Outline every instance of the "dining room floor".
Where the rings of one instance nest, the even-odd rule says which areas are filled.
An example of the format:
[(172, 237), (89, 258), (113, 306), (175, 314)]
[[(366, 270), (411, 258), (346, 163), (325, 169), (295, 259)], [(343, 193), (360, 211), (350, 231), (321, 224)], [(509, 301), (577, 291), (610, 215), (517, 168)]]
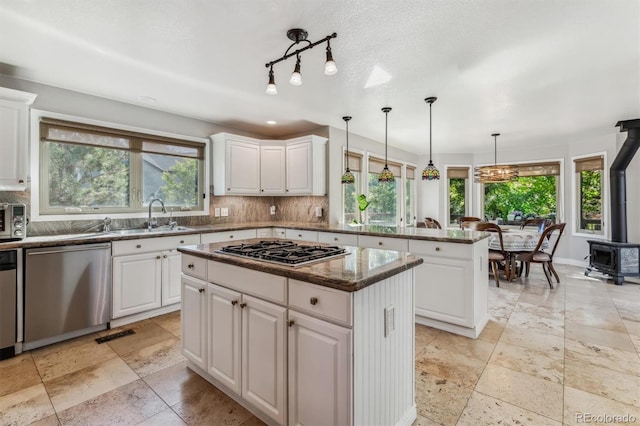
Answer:
[[(471, 339), (416, 325), (416, 399), (418, 418), (413, 425), (568, 425), (608, 421), (612, 423), (640, 424), (640, 285), (631, 282), (619, 287), (598, 277), (585, 277), (580, 267), (556, 265), (562, 283), (550, 290), (540, 269), (533, 265), (530, 277), (496, 287), (493, 280), (489, 279), (489, 311), (491, 319), (478, 339)], [(100, 344), (93, 340), (100, 335), (122, 331), (114, 329), (30, 351), (0, 362), (0, 425), (258, 425), (263, 423), (203, 379), (190, 371), (180, 351), (180, 313), (176, 312), (125, 326), (136, 333)]]

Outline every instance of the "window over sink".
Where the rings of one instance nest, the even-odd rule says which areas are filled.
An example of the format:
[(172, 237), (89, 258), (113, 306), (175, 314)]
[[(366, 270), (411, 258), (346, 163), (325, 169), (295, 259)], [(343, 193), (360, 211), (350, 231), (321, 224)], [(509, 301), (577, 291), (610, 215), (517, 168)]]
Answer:
[(208, 202), (205, 203), (205, 156), (206, 144), (187, 137), (146, 132), (140, 129), (110, 127), (110, 124), (57, 115), (47, 116), (43, 115), (37, 117), (38, 142), (34, 141), (32, 154), (38, 162), (37, 172), (39, 185), (32, 185), (32, 198), (37, 200), (37, 211), (31, 213), (49, 220), (51, 216), (61, 215), (122, 214), (127, 217), (146, 213), (150, 201), (155, 198), (163, 199), (166, 207), (176, 213), (203, 214), (208, 211)]

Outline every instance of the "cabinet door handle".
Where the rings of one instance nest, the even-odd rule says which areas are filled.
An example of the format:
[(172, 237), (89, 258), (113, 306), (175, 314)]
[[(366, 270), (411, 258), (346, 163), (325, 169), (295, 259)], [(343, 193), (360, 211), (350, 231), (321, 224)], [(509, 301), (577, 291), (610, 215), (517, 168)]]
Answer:
[(194, 268), (194, 264), (189, 264), (186, 266), (190, 269), (193, 269)]
[(24, 180), (22, 179), (18, 180), (18, 182), (22, 184), (23, 182), (24, 184)]
[(204, 293), (205, 289), (203, 288), (199, 288), (199, 292), (202, 293)]
[(264, 189), (261, 189), (261, 192), (264, 192)]
[(440, 251), (440, 247), (436, 247), (435, 250), (436, 251)]
[(167, 258), (167, 255), (163, 255), (163, 258)]
[(302, 234), (298, 234), (298, 237), (301, 238), (302, 238)]
[(231, 305), (236, 306), (234, 305), (238, 304), (238, 300), (232, 300), (231, 303)]
[(159, 255), (155, 257), (157, 258), (155, 259), (161, 259), (161, 256)]
[(310, 300), (310, 304), (312, 305), (316, 305), (318, 302), (318, 298), (316, 297), (311, 297)]
[(334, 241), (338, 242), (337, 241), (339, 240), (338, 237), (334, 237)]
[(184, 240), (180, 240), (180, 244), (184, 244)]
[(246, 303), (241, 303), (240, 306), (243, 310), (246, 306)]
[(136, 247), (137, 249), (138, 247), (138, 249), (142, 247), (141, 244), (137, 244)]
[(294, 321), (293, 320), (289, 320), (287, 323), (288, 326), (291, 327), (294, 325)]

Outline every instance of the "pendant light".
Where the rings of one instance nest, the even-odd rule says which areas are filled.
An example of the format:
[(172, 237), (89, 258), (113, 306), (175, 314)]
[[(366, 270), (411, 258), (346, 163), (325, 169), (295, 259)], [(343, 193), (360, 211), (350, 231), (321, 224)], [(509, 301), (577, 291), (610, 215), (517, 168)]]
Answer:
[(511, 181), (517, 179), (519, 174), (517, 166), (511, 165), (497, 165), (497, 136), (500, 136), (500, 133), (495, 133), (490, 136), (494, 137), (494, 165), (477, 167), (474, 170), (474, 181), (477, 183), (495, 183)]
[(429, 124), (430, 131), (429, 136), (429, 153), (430, 155), (428, 164), (425, 168), (422, 173), (422, 180), (440, 180), (440, 173), (438, 169), (433, 165), (432, 158), (432, 117), (431, 113), (432, 105), (437, 99), (437, 97), (425, 97), (425, 102), (429, 104), (429, 115), (430, 119)]
[(385, 164), (383, 169), (378, 176), (378, 182), (383, 183), (392, 182), (396, 179), (394, 175), (389, 169), (387, 163), (387, 131), (388, 123), (387, 125), (388, 117), (388, 113), (393, 109), (389, 107), (383, 107), (381, 111), (385, 113)]
[(344, 174), (342, 175), (341, 180), (341, 184), (354, 184), (355, 178), (353, 174), (350, 170), (348, 161), (349, 147), (349, 139), (348, 122), (353, 118), (350, 116), (345, 116), (341, 118), (346, 122), (346, 144), (345, 161), (346, 169)]

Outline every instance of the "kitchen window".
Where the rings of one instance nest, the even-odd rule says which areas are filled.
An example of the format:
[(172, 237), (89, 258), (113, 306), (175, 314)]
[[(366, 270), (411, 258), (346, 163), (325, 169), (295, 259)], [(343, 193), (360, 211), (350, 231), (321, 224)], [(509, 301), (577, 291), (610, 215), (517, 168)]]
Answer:
[(470, 185), (468, 185), (470, 167), (447, 167), (446, 172), (448, 189), (447, 193), (448, 217), (448, 221), (449, 225), (458, 225), (460, 217), (469, 216), (469, 195)]
[(38, 144), (39, 158), (39, 215), (127, 213), (144, 212), (153, 198), (162, 198), (167, 208), (177, 212), (184, 211), (204, 211), (204, 171), (205, 143), (187, 140), (47, 117), (41, 117), (39, 123), (40, 139)]
[(576, 206), (576, 230), (579, 233), (594, 234), (603, 234), (603, 185), (604, 155), (598, 155), (574, 159)]
[(357, 201), (357, 195), (361, 193), (361, 181), (362, 155), (353, 152), (349, 152), (346, 154), (348, 167), (354, 176), (355, 180), (353, 184), (343, 184), (343, 223), (351, 223), (355, 222), (360, 223), (363, 219), (360, 214)]
[(368, 224), (372, 225), (397, 226), (401, 217), (400, 212), (401, 201), (399, 190), (401, 187), (399, 186), (402, 176), (402, 163), (387, 161), (388, 168), (394, 175), (396, 179), (392, 182), (386, 182), (382, 183), (378, 182), (378, 176), (384, 167), (384, 160), (373, 157), (369, 157), (368, 166), (368, 199), (371, 203), (367, 210), (368, 214)]

